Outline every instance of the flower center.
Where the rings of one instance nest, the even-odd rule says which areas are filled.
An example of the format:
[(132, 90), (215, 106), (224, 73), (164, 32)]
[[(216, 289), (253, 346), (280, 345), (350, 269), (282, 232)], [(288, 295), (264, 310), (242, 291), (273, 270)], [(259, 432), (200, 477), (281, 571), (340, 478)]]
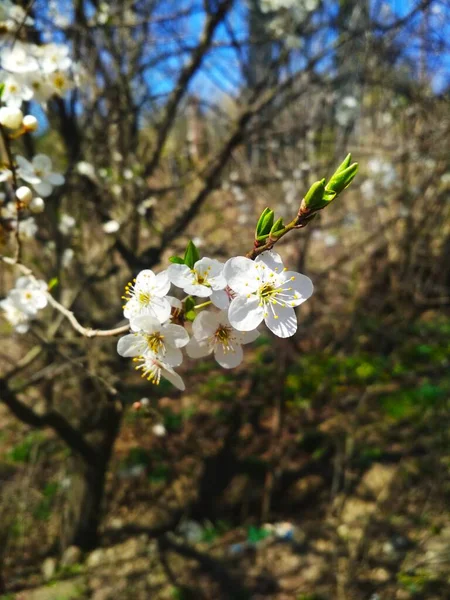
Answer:
[(259, 295), (262, 301), (268, 301), (278, 294), (280, 290), (278, 288), (274, 288), (272, 284), (266, 283), (259, 290)]
[(214, 334), (214, 340), (216, 344), (221, 344), (225, 352), (229, 351), (233, 351), (232, 341), (233, 343), (232, 328), (225, 325), (219, 325), (219, 326)]
[(32, 293), (30, 292), (26, 292), (25, 295), (25, 299), (27, 300), (31, 300), (32, 298)]
[(43, 173), (44, 172), (40, 169), (35, 169), (34, 172), (35, 170), (35, 175), (40, 178), (42, 179)]
[(150, 302), (151, 297), (149, 292), (143, 291), (142, 291), (138, 293), (138, 302), (142, 305), (148, 305)]
[(148, 347), (153, 353), (157, 354), (161, 350), (165, 350), (164, 340), (164, 336), (160, 332), (156, 332), (146, 336), (146, 339)]
[(157, 360), (141, 356), (133, 359), (134, 362), (143, 362), (135, 367), (136, 370), (142, 370), (141, 376), (156, 385), (159, 385), (161, 377), (161, 368), (160, 364)]

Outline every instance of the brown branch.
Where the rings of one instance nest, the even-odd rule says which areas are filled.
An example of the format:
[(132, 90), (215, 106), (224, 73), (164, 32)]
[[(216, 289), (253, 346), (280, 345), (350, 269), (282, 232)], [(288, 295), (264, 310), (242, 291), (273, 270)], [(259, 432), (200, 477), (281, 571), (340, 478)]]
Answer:
[(233, 0), (224, 0), (219, 6), (216, 12), (210, 14), (207, 20), (198, 45), (193, 51), (190, 60), (181, 73), (177, 83), (171, 95), (168, 100), (165, 111), (165, 116), (161, 124), (159, 125), (155, 149), (151, 158), (145, 169), (144, 174), (147, 178), (151, 175), (158, 164), (167, 138), (177, 114), (178, 107), (187, 90), (188, 85), (202, 63), (203, 59), (211, 44), (213, 37), (218, 26), (220, 24), (233, 3)]

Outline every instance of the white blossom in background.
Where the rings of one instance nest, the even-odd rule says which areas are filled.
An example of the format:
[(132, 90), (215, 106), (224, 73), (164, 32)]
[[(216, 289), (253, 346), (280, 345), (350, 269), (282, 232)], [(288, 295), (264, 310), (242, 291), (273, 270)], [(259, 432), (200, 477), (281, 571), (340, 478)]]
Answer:
[(35, 316), (38, 311), (46, 307), (48, 303), (47, 294), (47, 285), (45, 281), (41, 280), (36, 280), (32, 277), (28, 276), (22, 276), (17, 279), (15, 286), (10, 292), (8, 296), (21, 311), (30, 316)]
[(258, 331), (238, 331), (231, 325), (226, 311), (214, 312), (208, 311), (204, 311), (197, 316), (193, 323), (193, 336), (186, 348), (187, 354), (192, 358), (198, 358), (206, 356), (213, 353), (216, 360), (221, 367), (229, 369), (237, 366), (243, 361), (243, 354), (242, 345), (253, 342), (259, 335)]
[(60, 218), (58, 226), (59, 231), (64, 235), (69, 235), (72, 231), (76, 224), (76, 222), (75, 218), (70, 215), (63, 213)]
[(129, 319), (137, 317), (141, 315), (148, 315), (154, 318), (161, 323), (165, 322), (169, 319), (171, 312), (171, 306), (169, 301), (166, 296), (170, 288), (170, 283), (167, 270), (156, 275), (152, 270), (147, 269), (140, 272), (134, 281), (127, 284), (124, 298), (125, 302), (124, 309), (124, 316)]
[(185, 389), (185, 385), (180, 375), (176, 373), (172, 367), (156, 356), (150, 353), (146, 353), (145, 355), (135, 358), (134, 361), (138, 363), (135, 368), (142, 371), (142, 376), (157, 386), (160, 382), (161, 377), (165, 378), (179, 390), (184, 391)]
[(346, 96), (341, 99), (337, 107), (336, 114), (336, 120), (338, 124), (342, 127), (346, 127), (352, 123), (355, 120), (359, 106), (358, 100), (352, 96)]
[(6, 105), (8, 107), (13, 107), (20, 108), (23, 101), (30, 101), (34, 93), (32, 88), (29, 85), (25, 77), (21, 76), (15, 76), (4, 73), (0, 73), (0, 81), (4, 86), (2, 96), (2, 100)]
[(63, 252), (61, 260), (61, 264), (64, 269), (68, 268), (72, 262), (75, 254), (73, 249), (71, 248), (66, 248)]
[(29, 328), (30, 320), (30, 316), (24, 312), (18, 306), (10, 297), (6, 297), (6, 298), (0, 301), (0, 308), (2, 309), (4, 318), (13, 326), (16, 332), (22, 334), (27, 332)]
[(18, 28), (24, 24), (29, 26), (33, 24), (34, 22), (32, 18), (26, 14), (25, 10), (20, 6), (10, 1), (12, 0), (2, 0), (0, 4), (0, 28), (5, 29), (9, 32), (15, 32)]
[(28, 75), (39, 70), (39, 65), (33, 54), (37, 50), (37, 46), (16, 41), (16, 43), (11, 47), (2, 48), (0, 59), (1, 68), (7, 73), (12, 74)]
[(69, 55), (69, 46), (60, 44), (50, 43), (39, 47), (37, 54), (37, 59), (40, 67), (44, 74), (49, 74), (58, 71), (68, 71), (72, 66), (72, 60)]
[(375, 186), (375, 182), (371, 179), (367, 179), (360, 185), (360, 190), (363, 196), (369, 200), (373, 200), (375, 197), (376, 193)]
[(127, 357), (135, 357), (142, 356), (149, 352), (153, 355), (163, 360), (172, 367), (181, 366), (183, 359), (182, 353), (180, 349), (188, 344), (189, 340), (189, 336), (184, 327), (170, 323), (161, 323), (149, 315), (143, 315), (131, 319), (130, 323), (131, 333), (121, 338), (118, 342), (117, 351), (120, 356)]
[(231, 325), (239, 331), (250, 331), (256, 329), (263, 320), (271, 331), (279, 337), (285, 338), (294, 335), (297, 329), (297, 320), (294, 307), (298, 306), (308, 299), (313, 293), (313, 285), (310, 279), (304, 275), (286, 270), (279, 255), (272, 251), (265, 251), (253, 261), (245, 257), (235, 257), (228, 260), (224, 269), (224, 275), (228, 285), (237, 295), (231, 302), (228, 314)]
[(5, 106), (0, 108), (0, 124), (10, 129), (17, 129), (22, 126), (23, 118), (23, 114), (19, 107), (15, 107), (9, 106)]
[(20, 220), (19, 231), (19, 237), (22, 239), (32, 239), (36, 236), (38, 229), (35, 219), (32, 217), (30, 217), (21, 221)]
[(224, 264), (217, 260), (204, 257), (196, 262), (192, 269), (186, 265), (176, 264), (170, 265), (167, 271), (170, 281), (176, 286), (183, 289), (186, 294), (201, 297), (214, 297), (216, 291), (223, 290), (226, 286), (226, 282), (223, 276), (223, 272)]
[(397, 173), (395, 167), (390, 163), (386, 161), (379, 158), (375, 158), (368, 161), (367, 166), (368, 169), (376, 183), (380, 185), (384, 188), (389, 188), (396, 182), (397, 178)]
[(167, 433), (167, 431), (165, 427), (162, 423), (158, 423), (153, 426), (152, 429), (153, 434), (158, 437), (164, 437)]
[(120, 228), (120, 223), (115, 220), (111, 220), (106, 222), (102, 225), (102, 227), (103, 231), (108, 234), (116, 233)]
[(52, 161), (46, 154), (36, 154), (31, 162), (19, 155), (16, 158), (18, 166), (17, 174), (23, 180), (31, 184), (38, 194), (44, 198), (51, 195), (54, 186), (59, 186), (64, 184), (65, 180), (64, 176), (58, 173), (52, 171)]

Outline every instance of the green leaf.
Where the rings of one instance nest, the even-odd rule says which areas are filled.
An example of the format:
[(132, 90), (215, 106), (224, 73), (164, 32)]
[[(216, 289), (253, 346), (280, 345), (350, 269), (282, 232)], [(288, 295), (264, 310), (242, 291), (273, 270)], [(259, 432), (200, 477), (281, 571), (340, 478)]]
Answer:
[(273, 225), (270, 231), (270, 235), (275, 235), (283, 230), (284, 230), (285, 226), (284, 227), (283, 219), (280, 217)]
[(353, 164), (344, 169), (340, 171), (336, 171), (329, 181), (326, 186), (327, 191), (335, 192), (336, 195), (340, 194), (342, 191), (348, 187), (356, 175), (359, 168), (358, 162)]
[(256, 227), (255, 233), (255, 237), (259, 242), (262, 236), (266, 236), (269, 234), (274, 222), (274, 211), (269, 208), (265, 208), (261, 214), (258, 220)]
[(184, 262), (188, 267), (192, 269), (197, 261), (200, 260), (200, 255), (198, 249), (192, 241), (189, 241), (185, 253), (184, 258)]
[(319, 210), (323, 208), (327, 205), (327, 201), (323, 198), (325, 190), (325, 178), (312, 184), (310, 188), (304, 198), (306, 208), (312, 211)]
[(51, 279), (48, 284), (48, 291), (50, 291), (54, 288), (59, 284), (59, 279), (56, 277), (55, 277)]
[(348, 153), (348, 154), (344, 160), (339, 166), (336, 170), (335, 173), (338, 173), (344, 170), (350, 166), (351, 162), (351, 153)]
[(1, 99), (3, 94), (4, 88), (5, 90), (5, 85), (4, 83), (0, 83), (0, 101)]
[(183, 258), (177, 256), (173, 256), (169, 258), (169, 260), (170, 262), (176, 264), (185, 264), (185, 262)]

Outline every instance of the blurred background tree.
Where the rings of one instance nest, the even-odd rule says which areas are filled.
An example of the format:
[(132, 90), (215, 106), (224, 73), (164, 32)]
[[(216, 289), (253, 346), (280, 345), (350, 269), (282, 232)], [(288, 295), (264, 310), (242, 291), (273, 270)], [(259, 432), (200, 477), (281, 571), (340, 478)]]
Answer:
[[(450, 280), (449, 54), (448, 42), (450, 7), (446, 1), (216, 0), (53, 0), (21, 1), (35, 21), (17, 34), (22, 41), (66, 43), (79, 68), (80, 86), (50, 100), (45, 111), (30, 103), (42, 127), (18, 141), (20, 153), (29, 158), (39, 151), (49, 154), (67, 178), (37, 218), (38, 234), (24, 246), (24, 260), (42, 279), (58, 282), (52, 293), (87, 326), (106, 329), (122, 323), (121, 289), (141, 268), (165, 269), (170, 255), (182, 253), (190, 238), (208, 255), (224, 260), (252, 249), (255, 220), (266, 205), (284, 217), (295, 216), (304, 193), (350, 150), (362, 168), (356, 186), (299, 234), (280, 245), (286, 263), (313, 278), (316, 296), (302, 310), (298, 336), (288, 341), (263, 337), (244, 367), (227, 375), (186, 361), (189, 393), (182, 395), (163, 385), (157, 390), (139, 379), (116, 353), (114, 339), (82, 339), (61, 315), (49, 309), (26, 336), (14, 335), (2, 319), (0, 335), (7, 343), (0, 352), (2, 419), (0, 435), (1, 537), (5, 591), (20, 590), (40, 560), (75, 545), (85, 552), (143, 532), (170, 546), (170, 533), (189, 517), (202, 524), (202, 542), (212, 526), (214, 540), (226, 531), (286, 519), (307, 530), (333, 513), (336, 532), (345, 496), (356, 490), (365, 471), (376, 461), (395, 464), (426, 451), (435, 461), (415, 466), (418, 479), (427, 471), (426, 489), (446, 498), (436, 465), (448, 472), (448, 348)], [(369, 592), (378, 590), (364, 550), (343, 534), (334, 544), (348, 561), (323, 581), (325, 597), (362, 598), (354, 564), (365, 569)], [(402, 553), (384, 584), (432, 595), (416, 570), (401, 578)], [(0, 289), (3, 295), (11, 288), (15, 273), (2, 265)], [(245, 563), (237, 579), (262, 594)], [(231, 574), (221, 593), (237, 599)], [(339, 573), (345, 573), (348, 595), (338, 595)], [(314, 593), (318, 582), (303, 582), (294, 589)], [(136, 412), (131, 406), (147, 396), (151, 407)], [(163, 423), (167, 434), (160, 439), (151, 428)], [(216, 597), (208, 586), (195, 597)], [(10, 252), (12, 241), (5, 237), (1, 254)], [(409, 499), (394, 510), (405, 516)], [(440, 444), (428, 435), (439, 430)]]

